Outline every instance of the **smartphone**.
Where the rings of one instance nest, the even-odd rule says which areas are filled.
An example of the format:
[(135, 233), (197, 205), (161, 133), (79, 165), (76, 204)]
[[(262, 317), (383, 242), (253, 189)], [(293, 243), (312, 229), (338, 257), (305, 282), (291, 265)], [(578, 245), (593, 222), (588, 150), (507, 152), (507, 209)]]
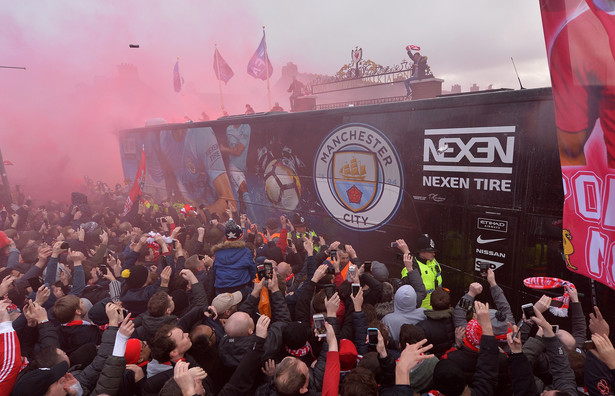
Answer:
[(353, 283), (351, 287), (352, 287), (352, 292), (353, 296), (356, 296), (358, 293), (361, 287), (359, 283)]
[(32, 277), (34, 278), (29, 278), (28, 281), (29, 285), (35, 293), (43, 284), (43, 279), (40, 277)]
[(479, 261), (479, 270), (481, 275), (485, 276), (488, 274), (489, 264), (481, 261), (480, 263)]
[(558, 308), (561, 308), (563, 306), (563, 302), (559, 300), (552, 299), (551, 302), (550, 306)]
[(371, 270), (372, 265), (372, 261), (365, 261), (363, 264), (364, 268), (364, 272), (370, 272)]
[(331, 284), (327, 284), (329, 285), (325, 285), (325, 292), (327, 300), (331, 299), (331, 298), (335, 292), (335, 285)]
[(559, 329), (559, 325), (552, 325), (551, 328), (552, 326), (552, 330), (554, 334), (557, 334)]
[(593, 341), (594, 340), (588, 340), (584, 341), (584, 348), (585, 350), (596, 349), (595, 345)]
[(316, 314), (314, 315), (313, 316), (313, 320), (315, 328), (317, 331), (317, 336), (318, 338), (322, 338), (326, 337), (326, 333), (325, 320), (324, 316), (321, 314)]
[(368, 345), (377, 345), (378, 343), (378, 329), (376, 328), (369, 328), (367, 329), (368, 333)]
[(462, 298), (459, 302), (458, 306), (466, 310), (469, 310), (473, 305), (472, 301), (464, 298)]
[(265, 272), (265, 277), (268, 279), (272, 279), (273, 277), (273, 266), (271, 262), (267, 262), (267, 261), (263, 263)]
[(69, 243), (67, 242), (63, 242), (60, 247), (62, 249), (68, 249), (69, 247)]
[(259, 280), (262, 280), (266, 278), (266, 274), (265, 267), (263, 263), (256, 265), (256, 269)]
[(525, 304), (521, 307), (526, 319), (526, 320), (530, 320), (532, 316), (536, 316), (534, 311), (533, 304), (529, 303), (527, 304)]
[(99, 266), (100, 272), (104, 275), (106, 275), (108, 273), (108, 269), (106, 265), (101, 265)]
[(330, 250), (330, 258), (333, 259), (337, 259), (337, 250)]
[(198, 255), (199, 260), (203, 260), (205, 257), (205, 255)]
[(522, 321), (524, 320), (520, 320), (517, 324), (517, 328), (518, 328), (516, 332), (513, 334), (513, 338), (516, 338), (518, 335), (521, 329), (524, 322)]
[(350, 264), (348, 268), (348, 272), (353, 276), (355, 275), (356, 271), (356, 266), (351, 264)]
[(398, 246), (397, 242), (391, 242), (390, 247), (393, 248), (397, 248)]

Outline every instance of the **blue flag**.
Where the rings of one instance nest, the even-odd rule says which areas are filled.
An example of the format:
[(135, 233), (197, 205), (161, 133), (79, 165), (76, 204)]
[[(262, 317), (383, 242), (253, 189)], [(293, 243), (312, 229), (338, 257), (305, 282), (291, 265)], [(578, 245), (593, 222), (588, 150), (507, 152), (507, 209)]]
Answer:
[(179, 69), (178, 61), (176, 61), (173, 71), (173, 83), (175, 92), (180, 92), (183, 84), (184, 83), (184, 79), (180, 76)]
[(226, 83), (234, 76), (234, 74), (231, 68), (227, 63), (221, 56), (219, 52), (216, 47), (214, 57), (214, 69), (216, 77), (220, 80)]
[(250, 60), (248, 64), (247, 69), (248, 74), (256, 78), (260, 79), (265, 80), (272, 75), (273, 69), (265, 50), (266, 46), (265, 37), (265, 33), (263, 30), (263, 37), (259, 46), (254, 54)]

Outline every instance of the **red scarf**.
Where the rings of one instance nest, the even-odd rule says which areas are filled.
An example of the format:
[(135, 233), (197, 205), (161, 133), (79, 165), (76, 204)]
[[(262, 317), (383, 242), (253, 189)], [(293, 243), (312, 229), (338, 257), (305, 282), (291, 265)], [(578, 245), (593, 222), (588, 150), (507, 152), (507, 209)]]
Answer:
[(311, 346), (308, 341), (306, 344), (302, 347), (298, 349), (291, 349), (286, 346), (285, 347), (286, 351), (291, 355), (295, 357), (302, 357), (307, 355), (307, 354), (312, 352), (312, 350)]

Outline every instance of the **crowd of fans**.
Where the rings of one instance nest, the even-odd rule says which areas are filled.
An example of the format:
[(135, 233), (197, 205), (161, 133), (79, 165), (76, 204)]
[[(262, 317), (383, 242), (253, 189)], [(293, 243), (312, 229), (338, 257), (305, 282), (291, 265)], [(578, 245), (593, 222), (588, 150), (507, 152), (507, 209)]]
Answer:
[(611, 395), (615, 370), (615, 351), (609, 337), (610, 329), (597, 307), (589, 316), (589, 327), (574, 289), (570, 287), (569, 328), (554, 329), (549, 322), (550, 297), (544, 296), (534, 304), (532, 317), (515, 318), (493, 271), (488, 269), (485, 280), (495, 306), (482, 303), (483, 284), (472, 283), (459, 303), (452, 300), (439, 273), (428, 282), (403, 238), (397, 241), (406, 268), (402, 274), (391, 274), (381, 261), (361, 262), (359, 250), (335, 240), (327, 241), (308, 228), (300, 214), (269, 219), (263, 228), (230, 209), (220, 218), (188, 205), (179, 210), (169, 202), (143, 202), (126, 217), (121, 217), (120, 186), (102, 191), (92, 203), (85, 194), (73, 193), (70, 203), (51, 202), (37, 206), (23, 196), (20, 203), (0, 211), (0, 355), (0, 395), (305, 395), (539, 395)]

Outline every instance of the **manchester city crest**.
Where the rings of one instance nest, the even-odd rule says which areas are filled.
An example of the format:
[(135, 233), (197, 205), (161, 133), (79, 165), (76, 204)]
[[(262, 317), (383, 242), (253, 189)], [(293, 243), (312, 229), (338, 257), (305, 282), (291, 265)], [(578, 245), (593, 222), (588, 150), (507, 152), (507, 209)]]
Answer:
[(362, 124), (346, 124), (330, 133), (320, 146), (314, 165), (315, 187), (323, 206), (336, 221), (349, 228), (367, 231), (376, 229), (387, 223), (397, 210), (401, 201), (403, 186), (403, 172), (397, 151), (383, 133), (370, 125)]

